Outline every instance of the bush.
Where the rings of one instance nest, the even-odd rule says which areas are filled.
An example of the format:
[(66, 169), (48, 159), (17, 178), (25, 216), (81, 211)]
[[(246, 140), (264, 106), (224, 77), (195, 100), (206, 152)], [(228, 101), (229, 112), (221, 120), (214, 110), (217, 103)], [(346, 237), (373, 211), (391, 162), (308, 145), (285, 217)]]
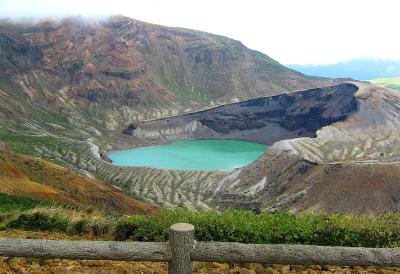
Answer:
[(67, 229), (67, 233), (69, 234), (76, 235), (80, 235), (88, 233), (88, 220), (83, 218), (72, 222), (71, 221)]
[(120, 219), (116, 225), (114, 232), (114, 238), (119, 241), (132, 238), (134, 234), (138, 229), (140, 225), (140, 220), (141, 216), (133, 216), (128, 218), (128, 217)]
[(169, 228), (172, 224), (185, 222), (195, 225), (195, 238), (199, 241), (217, 241), (251, 243), (268, 244), (294, 244), (373, 247), (400, 247), (400, 213), (388, 213), (382, 216), (374, 218), (358, 215), (354, 216), (333, 214), (329, 216), (321, 213), (303, 214), (296, 216), (289, 213), (256, 213), (251, 211), (229, 210), (222, 213), (214, 211), (191, 212), (185, 209), (163, 210), (154, 215), (114, 216), (97, 213), (88, 214), (80, 212), (74, 212), (72, 217), (68, 217), (69, 211), (58, 208), (47, 209), (43, 208), (28, 211), (11, 217), (6, 217), (6, 228), (16, 228), (28, 230), (59, 231), (75, 234), (85, 234), (92, 230), (96, 236), (113, 236), (116, 240), (155, 241), (168, 241)]
[(215, 211), (203, 212), (190, 212), (184, 209), (175, 209), (173, 210), (162, 210), (157, 215), (147, 216), (130, 216), (120, 219), (114, 230), (114, 236), (116, 240), (122, 240), (131, 239), (139, 241), (168, 241), (169, 227), (175, 223), (186, 222), (195, 225), (195, 238), (199, 241), (219, 241), (268, 244), (296, 244), (319, 245), (348, 246), (383, 247), (389, 247), (400, 246), (400, 213), (389, 213), (381, 217), (371, 218), (363, 216), (333, 215), (329, 216), (321, 213), (303, 214), (298, 216), (288, 213), (257, 213), (249, 211), (229, 210), (223, 213), (219, 213)]
[(88, 223), (88, 231), (92, 230), (95, 236), (106, 236), (111, 233), (111, 232), (115, 226), (116, 219), (113, 217), (107, 216), (102, 217), (104, 218), (92, 220)]
[(65, 216), (57, 215), (52, 215), (42, 212), (36, 212), (32, 213), (24, 213), (20, 214), (17, 218), (7, 223), (6, 228), (17, 228), (26, 230), (39, 231), (58, 231), (67, 232), (67, 226), (69, 222), (69, 217)]

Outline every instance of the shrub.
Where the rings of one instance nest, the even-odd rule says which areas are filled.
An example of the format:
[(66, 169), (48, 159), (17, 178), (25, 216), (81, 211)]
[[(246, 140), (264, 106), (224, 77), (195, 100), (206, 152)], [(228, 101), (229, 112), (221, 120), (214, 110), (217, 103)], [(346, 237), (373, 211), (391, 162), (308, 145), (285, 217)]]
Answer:
[(65, 216), (57, 215), (52, 215), (42, 212), (35, 212), (31, 213), (24, 213), (20, 214), (17, 218), (7, 223), (6, 228), (16, 228), (35, 231), (60, 231), (67, 232), (67, 226), (69, 221), (69, 217)]
[(162, 210), (157, 215), (149, 216), (128, 216), (120, 219), (114, 230), (114, 237), (118, 240), (132, 239), (139, 241), (168, 241), (169, 228), (173, 223), (186, 222), (195, 225), (195, 238), (199, 241), (221, 241), (251, 243), (278, 244), (301, 244), (347, 246), (383, 247), (400, 246), (400, 213), (391, 213), (375, 218), (370, 218), (365, 216), (333, 215), (329, 216), (321, 213), (303, 214), (298, 216), (288, 213), (263, 213), (257, 214), (250, 211), (229, 210), (220, 214), (216, 211), (202, 212), (190, 212), (184, 209), (175, 209), (173, 210)]
[(39, 208), (7, 217), (6, 228), (16, 228), (28, 230), (63, 231), (73, 234), (85, 234), (92, 230), (96, 236), (112, 236), (117, 240), (131, 239), (137, 241), (167, 241), (171, 224), (184, 222), (193, 224), (195, 228), (195, 238), (199, 241), (218, 241), (271, 244), (295, 244), (374, 247), (400, 247), (400, 213), (390, 213), (374, 218), (358, 215), (354, 216), (337, 214), (329, 215), (318, 213), (295, 215), (288, 213), (256, 213), (251, 211), (229, 210), (224, 212), (208, 211), (193, 212), (180, 208), (172, 210), (162, 210), (153, 215), (114, 216), (95, 211), (90, 214), (73, 211), (72, 217), (68, 217), (71, 212), (61, 208)]
[(134, 216), (130, 217), (127, 217), (120, 219), (116, 225), (114, 232), (114, 238), (117, 240), (124, 240), (132, 238), (133, 236), (136, 232), (140, 225), (140, 220), (142, 216)]
[(92, 230), (94, 234), (95, 235), (99, 237), (104, 236), (106, 236), (112, 232), (115, 225), (116, 220), (117, 221), (115, 217), (111, 216), (104, 216), (103, 218), (93, 219), (88, 222), (87, 227), (88, 227), (87, 231)]
[(71, 221), (67, 229), (67, 233), (69, 234), (76, 235), (80, 235), (88, 233), (88, 220), (84, 218), (73, 221)]

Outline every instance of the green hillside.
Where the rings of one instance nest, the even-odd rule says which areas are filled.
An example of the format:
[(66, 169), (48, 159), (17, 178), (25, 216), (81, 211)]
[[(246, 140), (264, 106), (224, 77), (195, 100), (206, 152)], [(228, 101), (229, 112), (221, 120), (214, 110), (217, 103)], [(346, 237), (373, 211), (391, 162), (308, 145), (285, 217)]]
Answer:
[(377, 85), (382, 85), (382, 86), (396, 90), (400, 90), (400, 77), (396, 77), (394, 78), (383, 78), (371, 80), (368, 82), (370, 82)]

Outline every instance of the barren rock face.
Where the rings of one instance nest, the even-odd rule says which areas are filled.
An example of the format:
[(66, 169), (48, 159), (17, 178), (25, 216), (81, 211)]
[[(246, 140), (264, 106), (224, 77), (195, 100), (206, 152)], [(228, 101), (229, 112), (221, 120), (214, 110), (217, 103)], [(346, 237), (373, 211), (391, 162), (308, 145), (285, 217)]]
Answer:
[(356, 110), (356, 101), (353, 95), (358, 89), (354, 84), (341, 84), (326, 88), (319, 88), (255, 99), (239, 103), (230, 104), (199, 112), (142, 123), (133, 133), (136, 137), (144, 139), (151, 139), (155, 141), (166, 141), (184, 139), (234, 139), (270, 144), (280, 140), (306, 136), (315, 136), (317, 130), (325, 126), (344, 119), (350, 114)]
[[(399, 118), (400, 104), (400, 94), (395, 91), (361, 83), (355, 83), (360, 88), (354, 95), (357, 102), (357, 110), (345, 120), (325, 127), (319, 130), (316, 138), (300, 138), (280, 141), (271, 146), (266, 153), (255, 162), (241, 170), (236, 177), (236, 185), (228, 191), (235, 199), (225, 196), (217, 196), (216, 203), (222, 206), (226, 205), (239, 207), (251, 200), (262, 208), (270, 210), (291, 210), (297, 212), (307, 210), (320, 210), (332, 212), (378, 214), (388, 211), (398, 211), (399, 207), (397, 202), (400, 194), (400, 167), (399, 163), (400, 153), (400, 122)], [(253, 190), (257, 185), (257, 191)]]

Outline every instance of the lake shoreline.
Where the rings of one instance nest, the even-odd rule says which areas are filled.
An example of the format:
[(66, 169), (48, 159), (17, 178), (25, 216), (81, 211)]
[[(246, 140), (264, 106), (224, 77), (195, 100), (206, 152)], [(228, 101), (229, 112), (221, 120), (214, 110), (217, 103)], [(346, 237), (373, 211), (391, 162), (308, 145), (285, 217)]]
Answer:
[(247, 165), (254, 161), (265, 152), (268, 146), (263, 144), (233, 140), (203, 139), (205, 140), (181, 140), (175, 142), (129, 148), (130, 149), (112, 150), (108, 151), (107, 156), (112, 162), (113, 165), (120, 166), (128, 166), (178, 170), (200, 170), (209, 171), (213, 170), (224, 171), (230, 171)]

